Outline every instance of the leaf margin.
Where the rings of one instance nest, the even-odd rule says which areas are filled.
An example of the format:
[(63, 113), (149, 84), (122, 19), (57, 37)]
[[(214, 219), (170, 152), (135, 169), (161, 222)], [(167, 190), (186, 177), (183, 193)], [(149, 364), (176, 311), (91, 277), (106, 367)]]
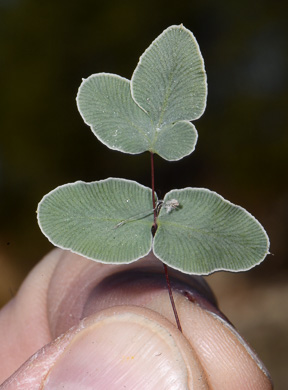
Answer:
[[(77, 185), (82, 184), (92, 185), (96, 183), (104, 183), (108, 182), (112, 180), (126, 182), (136, 184), (141, 187), (146, 191), (147, 189), (151, 191), (151, 203), (152, 201), (152, 191), (150, 188), (143, 185), (135, 181), (127, 179), (121, 178), (110, 177), (108, 178), (93, 182), (87, 182), (80, 180), (75, 181), (77, 182), (67, 183), (59, 186), (44, 195), (38, 204), (36, 212), (38, 225), (42, 233), (48, 240), (52, 244), (56, 247), (65, 250), (70, 251), (70, 252), (99, 263), (106, 264), (122, 265), (123, 264), (130, 264), (139, 260), (147, 256), (151, 251), (153, 240), (152, 232), (150, 235), (150, 242), (149, 249), (145, 253), (138, 257), (134, 259), (127, 261), (122, 261), (120, 262), (100, 260), (82, 253), (76, 250), (71, 249), (71, 248), (60, 245), (50, 238), (49, 234), (47, 234), (43, 228), (40, 218), (41, 206), (45, 200), (49, 198), (49, 196), (61, 189), (67, 187), (72, 186), (72, 187)], [(153, 221), (151, 221), (151, 228), (153, 224)], [(156, 198), (157, 200), (157, 195), (155, 192)]]
[(221, 195), (214, 191), (205, 188), (193, 187), (188, 187), (180, 189), (175, 189), (171, 190), (165, 194), (163, 202), (175, 198), (175, 192), (181, 192), (187, 190), (197, 190), (206, 192), (213, 195), (216, 195), (218, 199), (228, 205), (241, 211), (253, 221), (261, 230), (266, 241), (266, 250), (262, 257), (256, 262), (248, 267), (235, 269), (225, 268), (223, 267), (219, 268), (215, 268), (211, 271), (203, 272), (188, 272), (168, 262), (160, 255), (155, 251), (155, 243), (157, 239), (157, 232), (159, 233), (158, 229), (161, 228), (161, 217), (165, 212), (163, 208), (161, 209), (158, 217), (157, 222), (160, 220), (160, 223), (154, 237), (153, 241), (152, 250), (155, 256), (156, 257), (165, 264), (174, 269), (186, 274), (193, 275), (206, 276), (220, 271), (235, 272), (242, 272), (250, 270), (264, 261), (267, 255), (271, 254), (269, 250), (270, 248), (270, 240), (268, 235), (261, 223), (254, 217), (251, 213), (241, 206), (237, 205), (226, 199)]

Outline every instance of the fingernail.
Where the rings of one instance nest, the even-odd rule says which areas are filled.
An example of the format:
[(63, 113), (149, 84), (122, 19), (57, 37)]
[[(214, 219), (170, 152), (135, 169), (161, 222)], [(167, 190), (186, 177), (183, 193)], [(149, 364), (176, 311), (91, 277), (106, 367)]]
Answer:
[[(72, 390), (125, 388), (130, 389), (137, 389), (174, 388), (172, 384), (178, 384), (176, 388), (194, 388), (193, 381), (205, 376), (199, 367), (192, 350), (187, 347), (184, 337), (176, 331), (174, 337), (170, 330), (158, 323), (142, 315), (128, 313), (120, 308), (119, 312), (104, 317), (83, 329), (75, 336), (70, 344), (57, 360), (46, 378), (44, 388), (46, 390), (59, 388)], [(191, 374), (191, 367), (197, 365), (196, 373)]]
[(270, 374), (268, 370), (264, 364), (259, 358), (255, 352), (250, 346), (242, 337), (231, 323), (221, 316), (220, 317), (217, 313), (211, 312), (210, 313), (210, 314), (223, 324), (226, 328), (228, 328), (231, 333), (236, 337), (241, 344), (246, 350), (247, 352), (267, 378), (271, 381), (271, 384), (273, 382)]

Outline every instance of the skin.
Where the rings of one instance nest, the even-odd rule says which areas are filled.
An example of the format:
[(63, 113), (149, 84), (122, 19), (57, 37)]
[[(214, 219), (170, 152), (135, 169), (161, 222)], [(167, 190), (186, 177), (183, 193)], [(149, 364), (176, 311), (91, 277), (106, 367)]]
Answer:
[(169, 270), (176, 305), (183, 330), (183, 335), (176, 326), (165, 283), (162, 264), (151, 255), (134, 263), (125, 265), (108, 265), (97, 263), (66, 251), (54, 250), (43, 259), (26, 278), (14, 299), (5, 306), (0, 313), (0, 337), (1, 353), (0, 390), (69, 389), (146, 389), (163, 389), (264, 390), (273, 389), (269, 376), (263, 365), (234, 328), (218, 310), (212, 293), (201, 278), (188, 276)]

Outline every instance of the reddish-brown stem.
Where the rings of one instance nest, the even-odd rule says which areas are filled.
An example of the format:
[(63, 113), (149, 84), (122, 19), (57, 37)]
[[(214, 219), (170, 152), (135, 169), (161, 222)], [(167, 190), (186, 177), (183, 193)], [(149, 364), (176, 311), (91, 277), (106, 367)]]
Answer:
[(157, 212), (156, 208), (155, 191), (154, 174), (154, 156), (153, 152), (150, 153), (151, 159), (151, 173), (152, 191), (152, 202), (154, 213), (154, 223), (153, 227), (155, 232), (156, 232), (157, 226)]
[[(154, 161), (154, 155), (151, 151), (150, 155), (151, 159), (151, 171), (152, 193), (152, 201), (154, 213), (154, 220), (153, 229), (152, 227), (153, 234), (155, 234), (157, 229), (157, 212), (156, 207), (155, 192), (155, 188)], [(164, 270), (166, 281), (168, 291), (170, 300), (174, 315), (177, 326), (180, 332), (182, 332), (182, 329), (179, 318), (172, 292), (167, 266), (163, 263)]]
[(166, 264), (163, 263), (164, 270), (166, 279), (167, 289), (168, 287), (169, 296), (175, 319), (177, 326), (178, 330), (182, 333), (182, 329), (180, 321), (178, 314), (173, 296), (168, 273), (168, 269), (166, 265)]

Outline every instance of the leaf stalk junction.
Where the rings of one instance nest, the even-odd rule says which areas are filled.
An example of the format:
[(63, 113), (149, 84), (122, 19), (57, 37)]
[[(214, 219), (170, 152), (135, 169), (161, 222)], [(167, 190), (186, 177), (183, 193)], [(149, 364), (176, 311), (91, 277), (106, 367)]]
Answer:
[[(154, 214), (154, 222), (152, 228), (152, 232), (153, 236), (155, 235), (157, 228), (157, 217), (159, 210), (157, 213), (157, 209), (155, 197), (155, 179), (154, 160), (154, 156), (153, 152), (150, 152), (151, 168), (151, 178), (152, 198), (152, 202)], [(163, 264), (165, 277), (166, 279), (166, 283), (169, 295), (169, 297), (173, 312), (177, 326), (178, 330), (182, 333), (182, 328), (179, 317), (176, 307), (173, 295), (170, 281), (168, 272), (168, 268), (166, 264), (164, 262)], [(175, 207), (179, 206), (179, 203), (175, 200), (173, 200), (175, 205)], [(160, 205), (160, 208), (163, 203), (163, 201)], [(168, 208), (166, 212), (169, 212)]]

